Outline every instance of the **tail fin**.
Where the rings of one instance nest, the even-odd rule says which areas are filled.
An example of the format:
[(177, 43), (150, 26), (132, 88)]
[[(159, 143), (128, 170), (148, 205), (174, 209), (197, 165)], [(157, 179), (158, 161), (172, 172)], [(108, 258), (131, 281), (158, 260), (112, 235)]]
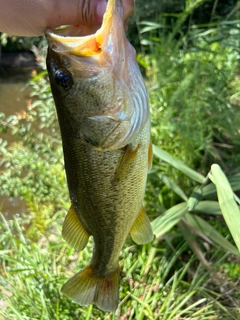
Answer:
[(95, 304), (97, 307), (106, 312), (113, 312), (117, 309), (118, 305), (119, 295), (119, 267), (113, 272), (103, 277), (99, 277), (94, 274), (91, 264), (90, 264), (81, 271), (74, 276), (64, 284), (61, 290), (63, 294), (64, 294), (80, 305), (84, 306), (85, 305)]

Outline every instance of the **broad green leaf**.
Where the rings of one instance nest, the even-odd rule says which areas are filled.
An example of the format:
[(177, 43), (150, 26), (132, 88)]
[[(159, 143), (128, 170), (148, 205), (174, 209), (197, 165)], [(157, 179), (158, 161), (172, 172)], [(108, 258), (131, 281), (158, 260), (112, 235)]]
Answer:
[(163, 235), (170, 230), (173, 226), (177, 224), (180, 219), (186, 214), (187, 210), (187, 205), (185, 202), (176, 205), (173, 207), (167, 210), (164, 214), (152, 221), (152, 223), (153, 233), (158, 237), (162, 236)]
[(154, 145), (153, 146), (153, 152), (155, 156), (164, 161), (168, 163), (172, 166), (180, 171), (186, 175), (193, 180), (199, 183), (204, 183), (205, 179), (205, 177), (187, 166), (183, 163), (175, 158), (167, 152)]
[(199, 212), (207, 214), (221, 215), (222, 213), (218, 202), (216, 201), (211, 201), (207, 200), (205, 201), (201, 201), (195, 206), (193, 210), (190, 210), (188, 211)]
[(201, 199), (202, 197), (202, 186), (199, 186), (195, 188), (188, 201), (188, 211), (190, 211), (194, 210), (195, 207)]
[(215, 164), (211, 166), (211, 172), (210, 179), (214, 182), (216, 186), (219, 203), (222, 213), (227, 225), (236, 244), (240, 252), (240, 210), (235, 200), (233, 191), (226, 176), (218, 165)]
[[(206, 198), (214, 198), (212, 197), (216, 196), (216, 188), (215, 184), (211, 183), (202, 188), (203, 193), (203, 197)], [(228, 180), (230, 184), (233, 191), (237, 191), (240, 190), (240, 174), (236, 174), (236, 175), (229, 177), (228, 176)]]
[(234, 246), (221, 235), (217, 230), (204, 220), (198, 216), (193, 214), (187, 213), (184, 217), (187, 222), (193, 226), (193, 227), (201, 232), (208, 237), (214, 242), (226, 250), (238, 256), (240, 256), (240, 255), (236, 247)]
[(164, 175), (158, 174), (158, 176), (169, 188), (184, 200), (184, 201), (188, 201), (188, 198), (182, 189), (169, 178), (168, 177)]

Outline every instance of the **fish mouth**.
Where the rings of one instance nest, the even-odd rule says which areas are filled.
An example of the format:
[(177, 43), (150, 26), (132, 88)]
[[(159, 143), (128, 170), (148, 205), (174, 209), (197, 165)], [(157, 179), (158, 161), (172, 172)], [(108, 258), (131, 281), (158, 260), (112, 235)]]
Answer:
[[(119, 32), (124, 31), (123, 11), (121, 3), (121, 0), (109, 0), (107, 3), (106, 11), (104, 15), (101, 27), (93, 26), (73, 25), (60, 27), (53, 30), (49, 29), (46, 32), (46, 37), (50, 46), (52, 50), (58, 53), (62, 53), (74, 55), (80, 57), (87, 57), (96, 55), (100, 54), (107, 45), (109, 38), (114, 38), (116, 42), (118, 38), (122, 38)], [(114, 35), (114, 29), (116, 33), (118, 34)]]

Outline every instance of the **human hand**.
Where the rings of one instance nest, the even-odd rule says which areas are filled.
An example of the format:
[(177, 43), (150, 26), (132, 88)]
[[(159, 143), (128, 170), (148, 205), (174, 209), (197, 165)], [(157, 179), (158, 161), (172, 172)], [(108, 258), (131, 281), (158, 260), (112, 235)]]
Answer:
[[(64, 25), (73, 25), (77, 24), (90, 25), (100, 25), (102, 20), (103, 15), (106, 9), (106, 0), (26, 0), (0, 0), (0, 32), (4, 32), (10, 35), (23, 36), (37, 36), (44, 35), (46, 28), (55, 28)], [(122, 0), (122, 2), (124, 13), (124, 19), (126, 22), (133, 10), (134, 0)]]

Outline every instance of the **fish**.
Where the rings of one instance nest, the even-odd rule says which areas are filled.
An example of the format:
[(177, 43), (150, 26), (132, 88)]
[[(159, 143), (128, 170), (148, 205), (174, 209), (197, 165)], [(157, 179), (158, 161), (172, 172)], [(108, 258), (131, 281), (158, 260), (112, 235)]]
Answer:
[(58, 117), (61, 134), (66, 174), (71, 204), (63, 224), (62, 235), (66, 242), (78, 252), (84, 249), (88, 242), (89, 237), (93, 237), (94, 247), (91, 260), (87, 266), (71, 278), (63, 285), (61, 292), (77, 303), (82, 306), (94, 304), (100, 309), (106, 312), (113, 312), (117, 309), (119, 301), (119, 256), (123, 246), (128, 237), (129, 233), (136, 244), (150, 243), (154, 237), (150, 221), (143, 206), (147, 177), (152, 164), (152, 150), (150, 134), (150, 117), (148, 93), (136, 59), (136, 52), (125, 36), (122, 5), (120, 0), (109, 0), (100, 29), (93, 26), (69, 26), (47, 31), (46, 35), (48, 42), (47, 68)]

